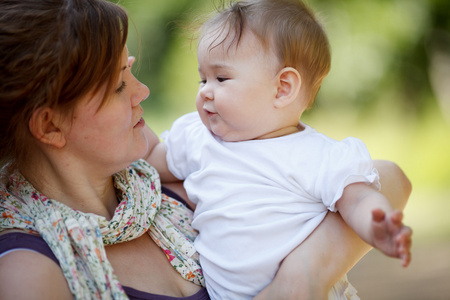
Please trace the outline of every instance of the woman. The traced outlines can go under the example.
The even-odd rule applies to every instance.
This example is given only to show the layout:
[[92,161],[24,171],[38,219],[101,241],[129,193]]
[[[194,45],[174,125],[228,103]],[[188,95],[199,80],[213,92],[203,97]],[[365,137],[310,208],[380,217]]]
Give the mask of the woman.
[[[208,299],[191,240],[196,236],[190,226],[191,211],[175,200],[162,195],[157,173],[148,164],[138,160],[156,144],[155,140],[147,140],[140,102],[148,97],[150,91],[131,74],[133,59],[129,57],[125,46],[128,28],[127,14],[119,7],[105,0],[57,0],[51,1],[14,0],[0,2],[0,71],[2,75],[0,90],[0,164],[2,171],[0,190],[0,289],[4,299],[105,299],[109,298],[160,299],[161,295],[191,299]],[[331,215],[308,240],[309,247],[299,247],[285,260],[308,257],[309,264],[298,270],[283,264],[275,280],[260,296],[279,295],[293,275],[298,288],[304,283],[310,293],[323,293],[369,249],[343,226],[341,220]],[[325,274],[322,267],[329,264],[316,253],[311,255],[312,247],[323,246],[322,231],[345,230],[346,238],[339,242],[347,259],[332,263]],[[397,182],[397,186],[384,189],[388,197],[395,196],[400,207],[404,205],[409,194],[408,181],[396,166],[388,163],[381,167],[382,179]],[[164,194],[179,197],[167,189]],[[305,278],[317,279],[312,285]]]

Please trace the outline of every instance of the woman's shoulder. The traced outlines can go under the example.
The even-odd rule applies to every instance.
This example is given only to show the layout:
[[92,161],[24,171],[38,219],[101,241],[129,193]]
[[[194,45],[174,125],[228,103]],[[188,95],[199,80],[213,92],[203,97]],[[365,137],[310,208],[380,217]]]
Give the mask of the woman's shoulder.
[[4,256],[8,253],[15,251],[22,250],[35,251],[33,252],[39,253],[47,257],[52,260],[57,264],[59,264],[57,259],[48,245],[39,235],[31,234],[19,229],[11,229],[0,232],[0,257]]
[[[24,246],[11,250],[11,249],[0,256],[0,289],[4,298],[9,299],[74,299],[70,291],[62,271],[57,263],[47,256]],[[7,244],[6,239],[10,240],[16,238],[11,233],[0,235],[1,240],[0,245]],[[33,238],[42,239],[39,237],[25,233],[21,233],[26,240],[26,236]]]

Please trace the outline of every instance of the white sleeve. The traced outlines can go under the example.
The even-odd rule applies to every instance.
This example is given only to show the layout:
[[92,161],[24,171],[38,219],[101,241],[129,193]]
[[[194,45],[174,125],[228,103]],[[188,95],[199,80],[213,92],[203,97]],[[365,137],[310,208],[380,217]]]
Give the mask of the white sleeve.
[[189,142],[194,143],[196,142],[189,138],[189,131],[198,119],[198,112],[194,112],[185,115],[176,120],[169,131],[164,132],[161,136],[164,141],[166,149],[166,158],[169,170],[176,177],[181,180],[185,179],[189,173],[189,160],[188,156],[189,152]]
[[373,186],[379,190],[380,186],[378,172],[373,166],[373,162],[365,145],[361,140],[349,137],[340,142],[333,143],[324,154],[321,166],[318,171],[318,176],[315,188],[317,196],[319,195],[323,202],[329,210],[336,211],[335,204],[342,196],[344,188],[352,183],[363,182]]

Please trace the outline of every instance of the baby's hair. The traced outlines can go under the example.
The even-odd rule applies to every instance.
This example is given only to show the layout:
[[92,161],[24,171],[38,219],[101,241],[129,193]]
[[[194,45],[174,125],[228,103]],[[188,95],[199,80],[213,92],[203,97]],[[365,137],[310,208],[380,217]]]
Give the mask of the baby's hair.
[[306,86],[306,95],[309,107],[311,106],[323,80],[330,70],[331,58],[329,42],[325,32],[312,10],[299,0],[250,0],[244,1],[232,2],[229,6],[220,8],[217,13],[204,23],[201,28],[200,38],[207,33],[211,33],[216,37],[208,47],[212,49],[227,42],[228,47],[237,47],[245,30],[250,30],[260,41],[264,50],[272,49],[277,56],[282,67],[292,67],[298,70],[302,77],[302,81]]

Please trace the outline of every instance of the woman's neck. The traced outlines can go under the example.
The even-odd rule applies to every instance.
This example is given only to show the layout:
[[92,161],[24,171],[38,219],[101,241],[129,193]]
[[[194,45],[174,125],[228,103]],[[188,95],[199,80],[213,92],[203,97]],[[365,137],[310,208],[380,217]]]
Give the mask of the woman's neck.
[[36,164],[29,165],[25,168],[20,168],[22,175],[33,185],[36,190],[50,198],[60,202],[74,209],[87,213],[91,213],[102,216],[109,220],[111,219],[118,204],[112,176],[101,175],[89,169],[84,169],[78,164],[61,164],[45,159]]

